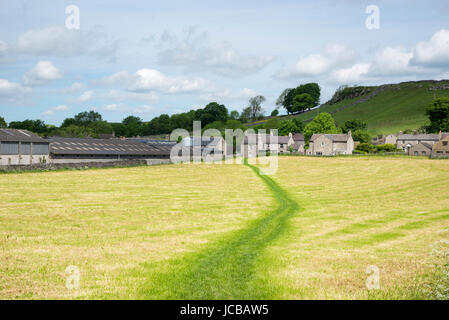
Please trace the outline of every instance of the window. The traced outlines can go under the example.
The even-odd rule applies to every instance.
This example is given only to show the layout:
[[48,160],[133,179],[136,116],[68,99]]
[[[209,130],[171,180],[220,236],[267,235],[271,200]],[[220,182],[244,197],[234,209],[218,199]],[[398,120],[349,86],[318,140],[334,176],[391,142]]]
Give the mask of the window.
[[422,155],[426,155],[426,151],[422,151]]
[[417,156],[418,155],[418,151],[415,151],[414,154],[415,155]]
[[316,155],[321,156],[322,154],[322,152],[317,152]]
[[324,141],[322,141],[321,144],[322,147],[324,147]]

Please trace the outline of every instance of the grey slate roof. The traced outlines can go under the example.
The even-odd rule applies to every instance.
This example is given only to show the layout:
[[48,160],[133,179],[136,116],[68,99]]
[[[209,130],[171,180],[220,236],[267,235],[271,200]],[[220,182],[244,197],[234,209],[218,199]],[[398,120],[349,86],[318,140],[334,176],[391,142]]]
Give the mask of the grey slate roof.
[[349,138],[349,135],[347,134],[313,134],[310,140],[311,141],[313,142],[315,139],[323,135],[330,139],[334,142],[347,142]]
[[[275,142],[275,141],[279,144],[287,144],[289,140],[289,136],[278,136],[276,137],[269,134],[264,134],[266,135],[259,135],[260,136],[263,143],[265,143],[270,144]],[[244,140],[244,144],[248,144],[248,141],[249,141],[252,143],[257,144],[258,139],[257,136],[257,135],[251,135],[251,140],[248,140],[250,136],[246,135],[245,134]],[[276,140],[277,138],[277,142]]]
[[170,155],[171,146],[160,146],[148,145],[143,142],[118,139],[104,139],[82,138],[70,138],[54,137],[51,138],[50,153],[60,155],[139,155],[146,155],[150,156],[161,155]]
[[435,141],[439,141],[439,135],[437,134],[401,134],[396,138],[399,140],[422,140]]
[[23,142],[44,143],[49,143],[49,141],[40,137],[40,136],[27,130],[17,129],[0,129],[0,141],[11,142]]
[[293,135],[293,139],[295,142],[298,141],[305,141],[305,138],[303,134],[297,133]]

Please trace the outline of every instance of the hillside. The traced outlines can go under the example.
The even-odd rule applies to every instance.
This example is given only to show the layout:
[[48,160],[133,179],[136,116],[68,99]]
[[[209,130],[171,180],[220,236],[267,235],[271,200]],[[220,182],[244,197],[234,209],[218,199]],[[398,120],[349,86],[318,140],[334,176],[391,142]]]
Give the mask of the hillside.
[[342,124],[344,121],[352,119],[360,119],[366,121],[368,125],[368,132],[374,135],[377,134],[395,133],[406,129],[417,129],[428,122],[425,113],[425,107],[431,103],[433,99],[446,96],[449,97],[449,80],[436,81],[426,80],[425,81],[407,82],[368,87],[369,92],[355,98],[342,100],[335,103],[327,102],[317,109],[297,115],[291,115],[281,119],[296,117],[305,121],[309,121],[319,113],[324,112],[331,113],[338,124]]

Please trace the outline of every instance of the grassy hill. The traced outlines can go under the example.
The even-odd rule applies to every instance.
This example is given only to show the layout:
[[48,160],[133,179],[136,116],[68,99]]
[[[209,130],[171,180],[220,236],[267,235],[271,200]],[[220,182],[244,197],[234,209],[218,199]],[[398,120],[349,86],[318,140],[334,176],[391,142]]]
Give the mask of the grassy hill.
[[428,122],[424,109],[432,102],[434,98],[444,97],[449,97],[449,80],[436,81],[424,80],[426,81],[407,82],[368,87],[371,91],[355,98],[342,100],[335,103],[329,102],[323,104],[320,108],[298,115],[292,115],[281,119],[297,117],[305,121],[309,121],[315,117],[318,113],[323,112],[331,113],[338,124],[343,124],[344,120],[359,119],[366,121],[368,125],[368,130],[372,135],[381,134],[394,133],[408,129],[417,129]]

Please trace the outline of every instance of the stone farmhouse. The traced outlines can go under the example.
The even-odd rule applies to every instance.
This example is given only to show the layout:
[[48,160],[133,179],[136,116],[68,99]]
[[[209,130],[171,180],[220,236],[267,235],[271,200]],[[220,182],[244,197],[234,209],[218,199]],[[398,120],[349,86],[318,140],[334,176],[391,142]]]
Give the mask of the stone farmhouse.
[[421,143],[425,143],[433,145],[435,143],[440,140],[440,136],[437,134],[419,134],[415,132],[412,134],[404,134],[400,133],[397,137],[397,140],[396,145],[398,149],[402,149],[404,152],[408,152],[411,147],[417,144]]
[[433,145],[431,154],[433,158],[434,157],[449,157],[449,134],[447,134],[446,136],[439,141]]
[[419,156],[427,156],[431,155],[432,149],[432,144],[426,142],[422,142],[417,144],[416,144],[408,148],[408,154],[410,155]]
[[348,132],[348,134],[313,134],[309,142],[309,147],[306,152],[307,155],[327,156],[331,156],[347,154],[352,154],[354,149],[354,143],[351,132]]
[[293,135],[290,132],[289,136],[291,136],[293,140],[293,146],[292,144],[293,152],[294,152],[303,154],[305,151],[305,138],[303,134],[297,133]]

